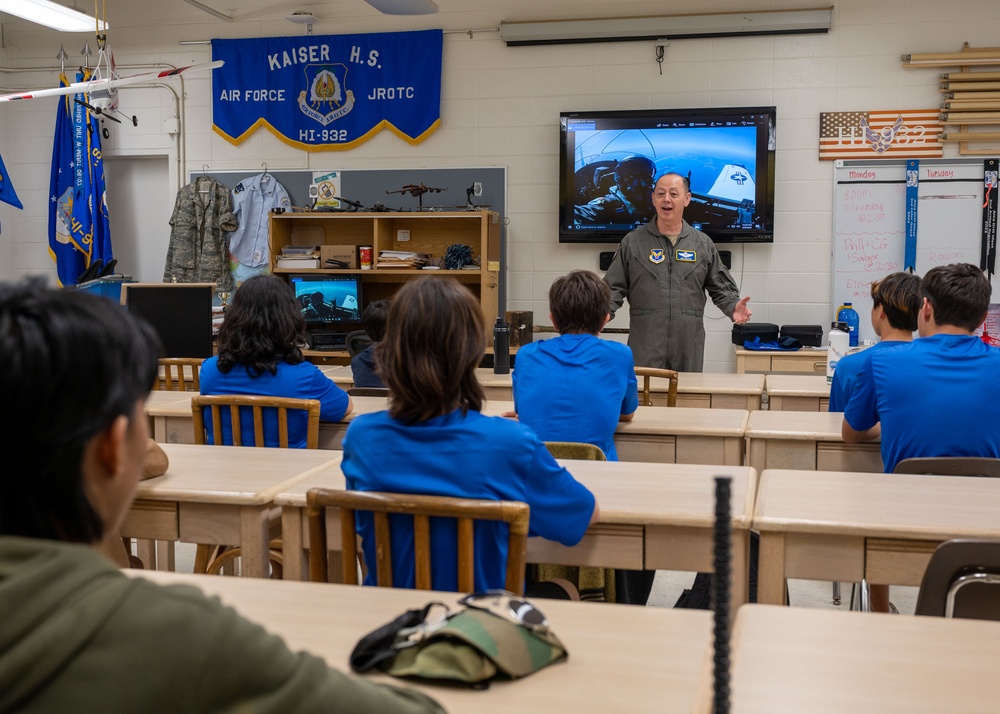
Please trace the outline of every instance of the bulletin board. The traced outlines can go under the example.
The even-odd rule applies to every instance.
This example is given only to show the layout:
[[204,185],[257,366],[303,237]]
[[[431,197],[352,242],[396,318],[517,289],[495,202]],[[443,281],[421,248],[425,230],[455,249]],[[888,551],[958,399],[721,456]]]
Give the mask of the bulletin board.
[[[872,306],[870,285],[873,280],[904,269],[906,218],[906,160],[850,161],[835,161],[833,217],[832,302],[829,318],[832,322],[837,307],[847,301],[852,302],[860,317],[860,339],[876,339],[869,317]],[[984,178],[982,159],[955,158],[920,160],[918,190],[916,272],[920,276],[934,266],[960,262],[980,264],[983,226]],[[1000,283],[994,275],[992,303],[1000,302]]]

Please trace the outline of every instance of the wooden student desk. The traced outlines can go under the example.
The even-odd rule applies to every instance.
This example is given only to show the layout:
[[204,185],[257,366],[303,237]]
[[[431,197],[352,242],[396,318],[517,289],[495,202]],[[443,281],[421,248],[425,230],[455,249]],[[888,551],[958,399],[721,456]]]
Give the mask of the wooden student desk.
[[777,372],[801,374],[825,374],[827,363],[827,351],[826,347],[818,348],[803,348],[795,351],[767,350],[758,351],[735,347],[736,369],[737,374],[752,373],[766,373]]
[[766,378],[765,390],[768,396],[770,410],[777,411],[828,411],[830,387],[826,380],[825,375],[791,375],[769,374]]
[[753,529],[760,531],[758,602],[782,604],[785,578],[796,578],[856,582],[864,578],[875,584],[919,585],[930,556],[940,542],[953,538],[1000,538],[1000,479],[968,477],[783,470],[764,470],[756,501]]
[[[741,465],[743,459],[744,435],[750,413],[744,410],[706,409],[671,409],[659,407],[639,407],[633,421],[619,423],[615,439],[620,460],[668,463],[691,463]],[[188,398],[148,407],[147,411],[154,423],[154,438],[160,443],[193,443],[193,422]],[[386,409],[387,401],[385,397],[353,397],[354,411],[341,422],[323,422],[320,426],[320,449],[340,449],[349,423],[357,415]],[[494,416],[513,410],[513,403],[506,401],[487,401],[482,413]]]
[[290,487],[298,481],[331,465],[339,472],[339,455],[328,451],[164,444],[163,448],[169,459],[169,468],[163,476],[142,481],[138,484],[137,497],[121,529],[123,536],[151,540],[234,545],[242,546],[242,571],[244,575],[262,577],[266,576],[271,525],[277,514],[273,512],[273,495]]
[[772,411],[752,411],[747,428],[747,463],[759,471],[775,468],[838,471],[883,472],[879,442],[848,444],[842,440],[841,431],[843,413]]
[[[711,649],[711,612],[594,603],[541,600],[536,603],[570,654],[566,661],[545,668],[519,681],[497,681],[484,691],[456,686],[434,686],[398,679],[379,673],[355,676],[370,681],[417,688],[439,701],[450,714],[508,714],[515,712],[568,711],[599,714],[624,710],[684,714],[693,713],[704,696]],[[163,584],[185,584],[199,588],[285,640],[293,651],[305,650],[325,659],[331,667],[349,672],[349,655],[359,638],[403,613],[437,599],[454,607],[459,595],[448,593],[281,581],[265,581],[125,570],[130,577],[141,577]]]
[[1000,665],[1000,623],[957,619],[898,616],[828,610],[749,605],[738,610],[731,645],[731,705],[735,714],[842,714],[846,712],[879,712],[883,714],[939,714],[945,712],[994,712],[998,710],[994,677]]
[[[764,377],[760,375],[713,373],[679,373],[677,407],[720,408],[754,410],[760,408],[764,385]],[[479,368],[475,372],[488,400],[512,401],[512,373],[501,375],[494,374],[493,369]],[[353,387],[353,374],[350,367],[326,367],[321,370],[344,390]],[[660,378],[651,378],[651,397],[655,406],[665,406],[670,381]]]
[[[529,538],[528,560],[532,562],[637,569],[661,569],[710,572],[712,568],[712,531],[714,520],[714,475],[732,475],[732,501],[734,606],[747,601],[747,548],[757,473],[747,467],[730,467],[560,460],[573,476],[594,493],[601,511],[600,521],[591,527],[579,545],[568,547],[539,538]],[[282,508],[285,579],[305,579],[308,575],[307,559],[309,545],[308,524],[305,511],[307,490],[317,487],[345,489],[345,481],[340,469],[329,468],[298,481],[274,497],[274,503]],[[328,544],[331,551],[341,550],[339,518],[335,509],[328,511]]]

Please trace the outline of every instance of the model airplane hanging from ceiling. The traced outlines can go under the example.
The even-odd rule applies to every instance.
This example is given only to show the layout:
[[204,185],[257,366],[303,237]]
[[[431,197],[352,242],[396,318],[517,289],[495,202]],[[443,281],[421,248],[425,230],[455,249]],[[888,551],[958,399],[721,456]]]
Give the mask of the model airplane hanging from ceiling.
[[[156,81],[189,72],[207,71],[224,65],[223,60],[202,63],[156,72],[144,73],[122,77],[117,71],[106,33],[101,33],[98,28],[96,36],[98,57],[93,69],[85,80],[57,87],[0,95],[0,103],[46,97],[82,94],[86,97],[82,100],[74,97],[74,101],[85,106],[100,117],[121,123],[120,117],[127,118],[134,126],[138,123],[135,116],[130,117],[119,111],[119,87]],[[65,51],[60,49],[59,59],[66,59]],[[98,22],[95,1],[95,27],[100,28]],[[90,54],[89,44],[84,51],[85,56]]]

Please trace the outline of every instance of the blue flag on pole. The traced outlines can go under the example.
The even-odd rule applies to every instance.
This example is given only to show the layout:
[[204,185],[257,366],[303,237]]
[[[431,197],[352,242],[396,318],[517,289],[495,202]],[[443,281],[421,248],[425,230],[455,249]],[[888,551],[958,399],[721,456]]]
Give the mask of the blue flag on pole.
[[[73,96],[67,95],[60,98],[57,112],[50,180],[49,237],[50,254],[56,263],[59,285],[75,285],[79,275],[97,259],[110,262],[112,254],[98,119],[84,106],[75,102]],[[69,84],[64,76],[60,76],[61,85]],[[86,101],[85,95],[78,93],[77,98]],[[78,74],[77,81],[83,81],[87,78]]]
[[23,205],[18,197],[5,167],[2,157],[0,157],[0,200],[13,206],[19,209],[23,209]]

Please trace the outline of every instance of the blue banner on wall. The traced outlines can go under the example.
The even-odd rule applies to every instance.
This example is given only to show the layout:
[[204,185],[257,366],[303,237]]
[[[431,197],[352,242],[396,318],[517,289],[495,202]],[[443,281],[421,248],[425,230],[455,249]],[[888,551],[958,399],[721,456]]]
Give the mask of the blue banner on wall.
[[226,65],[213,71],[213,130],[231,142],[238,145],[262,125],[287,144],[309,150],[344,150],[360,145],[385,127],[413,145],[421,142],[439,126],[443,37],[441,29],[417,32],[216,40],[212,40],[213,60],[224,60]]

